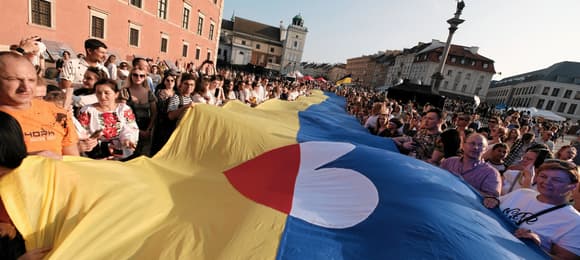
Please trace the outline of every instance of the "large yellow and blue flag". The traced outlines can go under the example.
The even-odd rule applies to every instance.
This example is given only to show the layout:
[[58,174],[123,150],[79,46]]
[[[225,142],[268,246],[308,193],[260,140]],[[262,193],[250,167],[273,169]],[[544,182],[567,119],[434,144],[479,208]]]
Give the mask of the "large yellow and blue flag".
[[345,114],[345,100],[330,93],[315,92],[294,102],[271,100],[253,109],[239,102],[231,102],[222,108],[199,104],[188,112],[165,147],[153,158],[141,157],[125,163],[74,158],[57,161],[40,157],[28,157],[21,167],[0,179],[0,195],[10,216],[25,238],[27,249],[52,246],[49,259],[406,259],[430,258],[485,259],[542,259],[546,256],[534,246],[527,245],[510,234],[514,229],[499,213],[483,208],[479,195],[466,184],[449,173],[427,164],[399,154],[390,140],[370,135],[353,117]]

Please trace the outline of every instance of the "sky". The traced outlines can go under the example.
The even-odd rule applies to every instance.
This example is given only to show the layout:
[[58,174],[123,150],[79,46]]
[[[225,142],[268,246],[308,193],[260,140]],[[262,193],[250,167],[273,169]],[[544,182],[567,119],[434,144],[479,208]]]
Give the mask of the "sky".
[[[225,0],[223,14],[223,19],[230,19],[233,13],[237,16],[277,27],[282,19],[287,26],[295,15],[300,13],[308,30],[303,57],[303,61],[312,62],[346,63],[346,59],[371,54],[386,50],[400,50],[414,46],[419,42],[431,42],[432,38],[446,42],[449,27],[446,20],[453,17],[456,7],[456,0],[293,0],[289,1],[271,0]],[[563,61],[580,61],[580,0],[464,0],[466,5],[461,17],[464,21],[454,35],[452,43],[465,46],[479,46],[479,54],[495,61],[496,74],[493,79],[499,79],[548,67],[553,64]]]

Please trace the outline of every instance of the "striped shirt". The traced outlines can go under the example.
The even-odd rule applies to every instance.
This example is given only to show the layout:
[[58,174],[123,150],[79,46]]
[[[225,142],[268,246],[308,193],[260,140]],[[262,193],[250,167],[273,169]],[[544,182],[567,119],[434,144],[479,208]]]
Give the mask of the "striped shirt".
[[182,96],[174,95],[174,96],[170,98],[167,109],[168,112],[177,110],[179,108],[185,105],[188,105],[193,102],[190,96]]

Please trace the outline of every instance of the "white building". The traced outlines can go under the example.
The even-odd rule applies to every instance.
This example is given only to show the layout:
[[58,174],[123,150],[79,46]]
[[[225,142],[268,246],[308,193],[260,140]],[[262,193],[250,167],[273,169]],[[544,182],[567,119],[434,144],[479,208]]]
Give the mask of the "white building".
[[221,32],[218,53],[218,61],[236,65],[245,65],[250,64],[268,69],[279,71],[285,73],[297,69],[301,61],[305,45],[306,35],[308,31],[301,16],[297,15],[292,20],[292,24],[285,28],[282,22],[276,27],[238,17],[232,17],[231,20],[222,20]]
[[[469,47],[457,45],[451,45],[448,57],[445,66],[443,75],[444,77],[439,88],[439,94],[444,95],[471,98],[478,96],[482,99],[486,98],[492,76],[495,74],[494,65],[494,61],[479,54],[478,53],[478,47]],[[408,77],[413,83],[427,85],[432,85],[432,77],[439,69],[445,43],[434,40],[429,45],[416,53]]]
[[580,104],[580,62],[574,62],[564,61],[553,65],[547,68],[540,70],[509,77],[493,83],[489,90],[486,101],[492,105],[504,104],[511,107],[533,107],[551,111],[559,115],[575,121],[580,119],[580,113],[578,113],[578,107]]

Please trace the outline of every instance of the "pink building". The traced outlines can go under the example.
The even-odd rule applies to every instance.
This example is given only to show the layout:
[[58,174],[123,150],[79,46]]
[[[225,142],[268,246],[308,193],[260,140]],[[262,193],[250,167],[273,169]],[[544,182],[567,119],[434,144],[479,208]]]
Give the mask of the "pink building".
[[3,1],[2,12],[0,19],[0,45],[3,49],[25,37],[36,35],[40,36],[47,46],[49,53],[54,57],[66,49],[71,50],[75,53],[84,53],[83,41],[88,38],[100,39],[108,45],[110,54],[114,54],[122,60],[131,60],[133,56],[165,60],[173,62],[177,60],[184,62],[192,61],[197,65],[207,59],[215,60],[218,44],[224,0],[73,0],[22,0],[18,1]]

